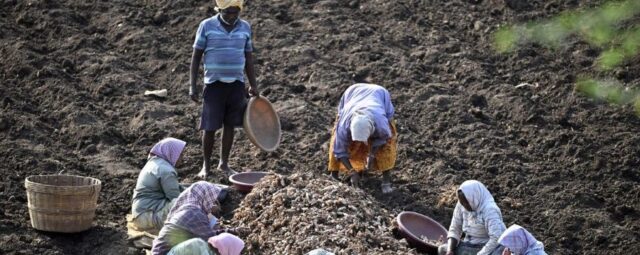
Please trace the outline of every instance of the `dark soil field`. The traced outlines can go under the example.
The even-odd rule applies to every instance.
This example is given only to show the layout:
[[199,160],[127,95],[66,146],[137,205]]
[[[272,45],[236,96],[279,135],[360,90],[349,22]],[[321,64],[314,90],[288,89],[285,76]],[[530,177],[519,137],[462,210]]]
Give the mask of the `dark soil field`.
[[[448,227],[455,203],[449,196],[452,189],[469,178],[485,182],[502,210],[506,225],[517,223],[529,229],[545,245],[549,254],[624,254],[640,250],[640,121],[631,108],[600,103],[574,92],[574,83],[581,74],[617,78],[634,88],[640,83],[640,61],[636,59],[610,72],[597,71],[594,62],[601,50],[574,38],[556,52],[536,45],[527,45],[512,54],[497,54],[492,47],[492,33],[501,25],[544,18],[570,9],[594,7],[601,1],[553,0],[489,0],[476,4],[460,1],[413,0],[401,1],[361,0],[285,0],[277,1],[247,1],[242,17],[252,23],[259,84],[263,94],[273,102],[281,116],[283,135],[281,147],[273,153],[260,152],[239,130],[230,163],[236,169],[269,171],[285,175],[305,172],[326,179],[327,148],[339,96],[351,83],[366,81],[388,87],[396,108],[399,137],[399,158],[393,174],[395,190],[391,195],[381,195],[378,178],[371,179],[363,189],[367,196],[348,197],[355,191],[345,192],[343,199],[369,199],[393,217],[405,209],[428,215]],[[127,244],[125,223],[136,178],[153,143],[169,135],[189,142],[178,171],[181,178],[193,182],[201,164],[198,122],[201,107],[188,99],[188,72],[195,31],[200,21],[214,14],[213,0],[91,0],[1,0],[0,5],[0,181],[0,254],[139,254],[143,252]],[[36,231],[30,225],[24,180],[29,175],[62,173],[98,177],[103,184],[93,229],[77,234],[59,234]],[[143,96],[145,90],[168,89],[170,95],[164,99]],[[220,171],[208,181],[228,183]],[[403,247],[386,247],[384,253],[407,250]],[[259,243],[253,243],[251,253],[260,254]],[[240,195],[231,203],[238,207]],[[516,86],[526,82],[533,86]]]

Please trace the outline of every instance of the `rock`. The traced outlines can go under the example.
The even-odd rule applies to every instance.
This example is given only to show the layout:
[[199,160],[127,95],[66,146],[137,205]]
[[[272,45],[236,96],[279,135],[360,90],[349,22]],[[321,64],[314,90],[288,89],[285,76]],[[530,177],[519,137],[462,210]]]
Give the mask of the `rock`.
[[159,11],[157,12],[156,12],[153,18],[153,22],[157,25],[160,25],[168,21],[169,17],[163,12]]
[[471,103],[474,107],[480,107],[478,108],[486,107],[487,105],[487,101],[485,97],[481,95],[476,94],[472,94],[469,99]]
[[126,254],[129,255],[136,255],[141,254],[139,249],[131,247],[129,247]]
[[483,27],[483,23],[482,22],[478,20],[478,22],[477,20],[474,24],[474,30],[478,31]]
[[527,0],[505,0],[505,2],[506,6],[516,11],[523,11],[527,10],[531,8],[531,6]]
[[83,151],[84,153],[85,154],[94,154],[98,152],[97,148],[95,144],[91,144],[87,146],[86,145],[86,149],[85,147]]
[[4,117],[0,117],[0,131],[4,131],[8,129],[10,125],[9,126],[9,121],[5,118]]
[[302,92],[306,91],[306,87],[303,85],[296,85],[291,87],[291,91],[294,93],[304,93]]

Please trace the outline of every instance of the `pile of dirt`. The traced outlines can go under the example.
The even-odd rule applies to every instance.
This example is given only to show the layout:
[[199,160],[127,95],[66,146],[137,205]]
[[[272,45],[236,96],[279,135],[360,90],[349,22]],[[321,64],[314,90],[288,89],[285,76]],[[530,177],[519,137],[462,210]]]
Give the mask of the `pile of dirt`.
[[304,254],[319,247],[338,254],[416,254],[407,247],[406,241],[398,241],[392,237],[391,229],[393,216],[367,193],[325,177],[320,177],[309,174],[297,173],[289,176],[273,175],[265,177],[242,202],[236,210],[232,223],[241,226],[248,227],[251,231],[245,239],[247,252],[269,254]]

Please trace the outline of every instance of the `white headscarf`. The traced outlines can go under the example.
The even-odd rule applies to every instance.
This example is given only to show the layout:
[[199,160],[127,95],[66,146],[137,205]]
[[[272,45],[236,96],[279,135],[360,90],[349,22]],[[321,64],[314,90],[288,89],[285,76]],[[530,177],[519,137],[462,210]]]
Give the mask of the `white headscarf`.
[[243,8],[243,4],[244,0],[216,0],[216,5],[217,5],[215,9],[217,11],[231,7],[238,7],[241,11]]
[[481,182],[474,180],[468,180],[463,182],[458,190],[461,190],[466,198],[470,205],[472,210],[477,212],[481,211],[489,205],[495,204],[494,199],[488,190]]
[[531,249],[543,249],[543,244],[537,240],[525,229],[518,225],[514,224],[507,229],[500,237],[498,240],[499,243],[510,250],[511,252],[519,255],[524,254]]
[[366,143],[369,139],[369,138],[373,133],[375,129],[373,120],[364,112],[360,111],[356,111],[353,115],[351,120],[350,129],[353,142],[354,141],[358,141]]

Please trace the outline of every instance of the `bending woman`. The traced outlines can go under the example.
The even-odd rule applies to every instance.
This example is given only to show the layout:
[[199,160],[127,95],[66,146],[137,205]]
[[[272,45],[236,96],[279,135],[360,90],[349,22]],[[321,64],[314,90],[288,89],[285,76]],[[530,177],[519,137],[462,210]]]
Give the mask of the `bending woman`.
[[[504,248],[498,243],[498,239],[505,229],[501,213],[492,196],[485,186],[478,181],[472,180],[464,181],[457,192],[458,202],[455,207],[448,234],[448,244],[440,245],[438,253],[441,255],[501,255]],[[464,232],[466,237],[461,242],[460,239]]]
[[342,95],[338,110],[338,115],[330,143],[329,154],[329,164],[328,168],[333,178],[338,179],[338,172],[341,171],[349,176],[352,186],[358,186],[361,175],[367,170],[382,172],[383,177],[382,184],[382,193],[388,193],[392,192],[390,170],[394,167],[397,154],[397,133],[393,122],[394,110],[389,93],[384,87],[377,85],[360,83],[350,86]]
[[[229,254],[238,255],[244,246],[244,243],[236,237],[231,235],[219,235],[225,233],[237,234],[238,229],[221,229],[218,225],[210,226],[210,214],[216,215],[220,208],[218,198],[222,188],[204,181],[200,181],[195,183],[188,188],[179,196],[169,214],[166,222],[158,236],[153,242],[152,254],[157,255],[161,255],[170,254],[174,255],[187,254]],[[207,244],[207,239],[212,245]]]
[[132,209],[133,223],[138,230],[146,231],[156,233],[161,229],[168,213],[173,204],[173,200],[177,198],[183,189],[179,184],[175,167],[181,156],[181,154],[185,147],[186,142],[173,138],[165,138],[153,146],[148,156],[148,161],[141,171],[139,175],[133,195]]

